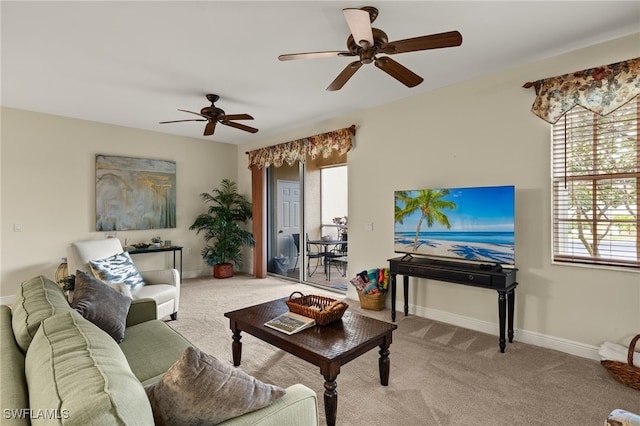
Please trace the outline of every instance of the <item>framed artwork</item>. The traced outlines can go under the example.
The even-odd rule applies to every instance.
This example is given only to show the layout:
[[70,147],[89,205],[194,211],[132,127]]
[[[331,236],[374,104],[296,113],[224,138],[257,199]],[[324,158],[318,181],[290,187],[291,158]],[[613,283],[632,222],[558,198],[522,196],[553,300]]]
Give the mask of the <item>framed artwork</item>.
[[119,156],[96,155],[95,165],[96,185],[96,231],[144,230],[149,229],[176,228],[176,163],[172,161],[125,157]]

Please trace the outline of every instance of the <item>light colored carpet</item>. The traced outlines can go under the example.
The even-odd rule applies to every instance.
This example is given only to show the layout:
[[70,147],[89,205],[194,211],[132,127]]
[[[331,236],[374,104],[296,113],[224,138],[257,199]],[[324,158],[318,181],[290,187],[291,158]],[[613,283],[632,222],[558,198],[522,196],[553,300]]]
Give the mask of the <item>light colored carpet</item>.
[[[385,387],[379,384],[377,350],[373,350],[342,367],[337,379],[338,403],[337,425],[539,425],[546,424],[581,425],[602,425],[608,413],[617,407],[640,413],[640,392],[615,382],[598,362],[518,342],[508,344],[506,354],[499,353],[497,337],[414,316],[405,317],[399,313],[398,328],[394,333],[390,352],[391,368],[389,386]],[[293,291],[342,298],[339,294],[275,278],[257,279],[245,275],[226,279],[190,279],[183,282],[178,320],[167,323],[200,348],[221,360],[232,363],[231,334],[225,312],[290,295]],[[249,335],[243,333],[242,369],[264,381],[286,387],[300,382],[317,391],[321,424],[325,424],[323,400],[323,380],[318,368]],[[361,310],[358,301],[348,300],[352,311],[390,322],[390,312],[386,310],[380,312]]]

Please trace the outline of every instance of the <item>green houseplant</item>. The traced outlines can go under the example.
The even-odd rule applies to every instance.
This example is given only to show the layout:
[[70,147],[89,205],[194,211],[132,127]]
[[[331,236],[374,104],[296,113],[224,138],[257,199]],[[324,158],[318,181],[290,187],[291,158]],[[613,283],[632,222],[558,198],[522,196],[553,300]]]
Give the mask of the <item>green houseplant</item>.
[[253,235],[242,227],[252,216],[251,203],[243,196],[238,193],[236,183],[228,179],[223,179],[219,188],[213,189],[212,193],[200,193],[201,198],[210,205],[207,212],[199,215],[189,229],[196,230],[197,234],[203,231],[206,244],[201,253],[203,260],[209,265],[213,266],[215,278],[226,278],[233,275],[233,264],[240,266],[242,262],[241,250],[244,245],[254,246],[255,242]]

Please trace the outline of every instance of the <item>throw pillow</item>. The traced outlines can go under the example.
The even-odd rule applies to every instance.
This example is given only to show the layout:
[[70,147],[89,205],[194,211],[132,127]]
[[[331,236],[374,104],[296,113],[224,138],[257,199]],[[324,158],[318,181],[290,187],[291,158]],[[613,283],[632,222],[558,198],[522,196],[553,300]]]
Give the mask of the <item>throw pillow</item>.
[[124,339],[126,323],[126,319],[131,303],[131,299],[104,283],[84,272],[78,270],[76,274],[75,289],[71,306],[85,318],[109,334],[115,341],[119,343]]
[[170,425],[201,424],[215,424],[267,406],[285,394],[286,390],[277,386],[263,383],[239,369],[224,363],[194,347],[188,347],[182,356],[163,376],[158,382],[145,387],[151,404],[156,424]]
[[127,284],[121,283],[104,283],[106,284],[110,287],[122,294],[130,298],[133,298],[132,294],[131,289]]
[[93,275],[97,278],[107,283],[124,283],[130,286],[131,290],[133,290],[144,285],[143,279],[128,253],[122,252],[103,259],[93,260],[89,262]]

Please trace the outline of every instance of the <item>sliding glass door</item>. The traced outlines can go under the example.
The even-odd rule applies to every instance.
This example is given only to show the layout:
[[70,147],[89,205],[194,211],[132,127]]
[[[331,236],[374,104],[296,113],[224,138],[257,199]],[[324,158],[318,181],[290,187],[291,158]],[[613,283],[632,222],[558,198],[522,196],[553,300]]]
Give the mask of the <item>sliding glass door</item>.
[[344,274],[346,270],[346,250],[342,251],[339,261],[335,255],[337,248],[346,249],[346,243],[327,244],[327,240],[334,241],[346,236],[347,198],[346,164],[330,158],[296,164],[292,166],[271,167],[267,169],[267,272],[304,282],[313,283],[324,286],[335,286],[336,282],[345,281]]
[[302,228],[302,207],[303,203],[301,174],[299,165],[289,166],[285,164],[281,168],[270,167],[267,171],[267,227],[268,231],[267,242],[267,271],[279,275],[299,279],[299,270],[300,236]]

